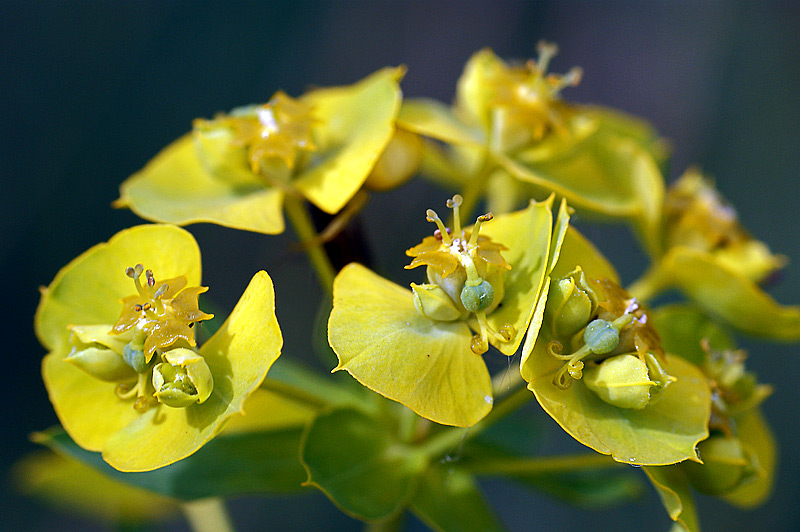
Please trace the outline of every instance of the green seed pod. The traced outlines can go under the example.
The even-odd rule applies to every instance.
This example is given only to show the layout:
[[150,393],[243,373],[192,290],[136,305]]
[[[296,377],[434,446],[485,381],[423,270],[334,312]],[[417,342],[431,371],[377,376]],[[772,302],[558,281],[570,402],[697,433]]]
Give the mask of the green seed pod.
[[619,343],[619,333],[612,323],[601,319],[596,319],[587,325],[583,335],[586,346],[595,354],[605,354],[613,351]]
[[714,435],[698,444],[698,453],[704,464],[687,462],[683,465],[693,487],[702,493],[710,495],[724,495],[731,492],[749,479],[753,473],[753,469],[746,452],[737,438],[729,438],[722,435]]
[[156,365],[153,369],[153,384],[155,391],[155,397],[162,403],[175,408],[187,407],[197,403],[203,403],[210,395],[213,389],[213,377],[209,368],[203,357],[195,352],[185,348],[177,348],[163,354],[162,358],[166,361]]
[[471,312],[475,312],[487,309],[493,303],[495,294],[493,286],[487,281],[482,279],[480,283],[476,285],[471,285],[467,282],[462,289],[460,296],[461,301],[465,309]]
[[127,343],[123,350],[123,361],[137,373],[143,373],[148,370],[148,366],[145,355],[143,345],[134,344],[134,342]]
[[582,382],[605,402],[621,408],[641,409],[647,406],[650,399],[650,388],[657,384],[649,379],[647,365],[636,356],[624,354],[611,357],[600,363],[589,363],[584,367]]
[[567,342],[574,335],[584,328],[593,315],[597,308],[597,297],[588,285],[582,271],[578,268],[567,276],[552,284],[549,292],[546,310],[546,317],[551,325],[553,336]]
[[439,285],[429,284],[417,285],[412,282],[411,287],[414,294],[414,304],[418,311],[423,315],[433,320],[442,321],[453,321],[462,317],[462,311],[458,309],[450,297]]
[[136,373],[123,359],[119,354],[110,349],[102,347],[89,347],[84,349],[73,349],[70,353],[64,360],[74,365],[93,377],[103,381],[120,383],[130,381],[136,379]]

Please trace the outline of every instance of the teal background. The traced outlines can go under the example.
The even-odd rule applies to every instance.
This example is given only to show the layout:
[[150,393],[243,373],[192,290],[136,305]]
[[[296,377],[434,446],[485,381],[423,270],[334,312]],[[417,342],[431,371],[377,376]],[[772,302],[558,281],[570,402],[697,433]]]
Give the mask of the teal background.
[[[4,478],[15,459],[34,448],[25,437],[57,422],[38,372],[44,351],[33,335],[31,321],[39,297],[35,287],[48,284],[60,267],[92,245],[141,220],[130,213],[111,209],[119,183],[189,127],[192,119],[245,103],[266,101],[277,88],[297,96],[310,86],[349,84],[383,66],[405,64],[404,94],[450,101],[463,64],[472,53],[487,45],[506,58],[530,58],[540,38],[559,43],[561,51],[552,64],[556,73],[581,64],[585,73],[581,86],[565,90],[565,100],[609,105],[649,119],[674,146],[672,179],[693,163],[715,177],[719,188],[738,207],[743,224],[775,250],[795,260],[768,288],[779,301],[800,303],[800,241],[797,212],[800,163],[800,4],[791,2],[687,1],[537,2],[409,1],[188,2],[179,1],[3,2],[0,6],[0,284],[3,374],[0,473]],[[319,295],[303,256],[290,251],[291,235],[266,237],[204,225],[191,227],[204,253],[204,280],[216,305],[230,310],[255,270],[266,268],[276,281],[279,319],[287,341],[285,355],[305,357],[313,315],[307,304]],[[705,497],[698,502],[705,531],[800,530],[800,459],[796,454],[800,432],[796,363],[800,346],[758,343],[745,339],[751,368],[776,389],[764,408],[782,449],[776,494],[765,506],[746,513]],[[667,530],[668,520],[651,490],[640,503],[602,512],[580,511],[509,483],[486,483],[487,495],[512,530]],[[403,251],[429,230],[423,219],[424,208],[441,205],[447,193],[417,181],[397,191],[374,198],[361,219],[378,269],[402,283],[417,278],[401,271]],[[360,530],[360,524],[340,514],[321,494],[296,499],[240,500],[232,504],[240,530]],[[51,510],[16,494],[3,482],[0,529],[37,531],[107,529]],[[647,264],[623,228],[581,226],[612,259],[628,282]],[[552,425],[550,451],[581,450]],[[165,530],[186,526],[174,521]]]

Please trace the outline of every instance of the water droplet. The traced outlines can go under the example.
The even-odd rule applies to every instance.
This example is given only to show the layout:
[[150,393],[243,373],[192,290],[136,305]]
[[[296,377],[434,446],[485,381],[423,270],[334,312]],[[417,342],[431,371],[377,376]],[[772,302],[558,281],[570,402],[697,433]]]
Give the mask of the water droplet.
[[484,399],[487,404],[493,404],[493,399],[490,395],[486,395]]

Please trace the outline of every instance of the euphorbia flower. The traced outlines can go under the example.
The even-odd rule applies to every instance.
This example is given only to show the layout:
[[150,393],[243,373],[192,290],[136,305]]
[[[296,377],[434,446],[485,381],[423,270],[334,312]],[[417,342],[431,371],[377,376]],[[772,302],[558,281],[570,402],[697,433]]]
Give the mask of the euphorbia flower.
[[557,263],[545,285],[523,348],[520,372],[544,410],[572,436],[582,443],[621,462],[642,465],[675,463],[686,459],[697,460],[695,445],[708,436],[707,426],[710,409],[709,389],[700,370],[684,360],[662,350],[648,311],[619,287],[616,272],[591,244],[571,227],[566,234]]
[[[434,234],[407,252],[413,259],[409,267],[427,265],[427,284],[413,285],[410,292],[356,264],[347,265],[334,281],[334,303],[328,326],[328,340],[340,360],[335,370],[346,370],[366,387],[407,406],[422,416],[439,423],[460,426],[472,426],[491,410],[493,400],[490,376],[482,357],[490,344],[508,356],[512,356],[520,344],[531,317],[550,256],[552,226],[551,199],[542,203],[532,202],[526,209],[505,215],[479,217],[475,227],[461,229],[458,213],[460,197],[456,196],[447,203],[455,210],[455,227],[447,229],[434,211],[428,210],[427,218],[439,226]],[[563,204],[558,222],[560,228],[567,214]]]
[[759,288],[758,283],[785,264],[785,257],[772,254],[764,243],[751,237],[738,221],[735,211],[706,178],[696,170],[690,169],[669,188],[663,207],[663,222],[660,233],[663,253],[655,256],[653,265],[640,281],[631,286],[631,291],[641,298],[648,299],[658,293],[674,287],[679,288],[707,312],[750,334],[785,340],[800,340],[800,308],[795,306],[782,306]]
[[285,194],[299,194],[327,213],[336,214],[353,196],[366,180],[394,132],[395,119],[400,105],[401,95],[398,83],[403,74],[402,68],[386,68],[351,86],[312,90],[295,99],[279,91],[266,104],[237,108],[212,120],[195,120],[193,131],[163,150],[143,169],[123,183],[117,206],[130,208],[144,218],[183,225],[198,222],[210,222],[234,228],[270,234],[282,233],[284,226],[282,207]]
[[35,319],[36,333],[49,352],[42,364],[44,380],[59,419],[72,438],[85,449],[102,452],[105,460],[122,471],[144,471],[164,466],[192,454],[221,430],[225,421],[242,410],[243,401],[260,385],[272,363],[279,357],[282,339],[274,313],[274,298],[271,280],[264,271],[256,274],[231,315],[212,338],[197,349],[194,332],[197,323],[212,317],[199,309],[196,297],[207,289],[200,287],[200,257],[196,242],[189,233],[172,225],[144,225],[121,231],[108,242],[93,247],[63,268],[43,294]]
[[608,109],[567,103],[560,98],[562,90],[579,82],[582,71],[576,67],[562,75],[547,73],[549,62],[558,49],[552,44],[540,43],[538,60],[517,64],[506,63],[486,48],[470,58],[458,83],[455,103],[452,109],[432,100],[405,100],[397,123],[401,127],[444,142],[455,149],[443,154],[435,144],[428,144],[429,160],[440,162],[426,167],[440,178],[463,187],[464,177],[481,172],[490,207],[505,210],[536,194],[555,192],[569,201],[570,205],[606,216],[633,220],[647,244],[656,225],[664,186],[657,164],[665,157],[662,144],[650,126],[639,120]]

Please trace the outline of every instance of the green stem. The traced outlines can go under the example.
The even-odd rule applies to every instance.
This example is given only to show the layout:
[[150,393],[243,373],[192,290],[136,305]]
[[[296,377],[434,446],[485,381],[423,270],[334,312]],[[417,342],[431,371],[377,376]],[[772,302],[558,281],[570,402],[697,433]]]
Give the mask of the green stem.
[[327,255],[318,240],[316,230],[302,199],[292,194],[286,194],[285,199],[285,208],[287,215],[311,262],[321,286],[328,294],[332,296],[333,281],[336,273]]
[[486,459],[462,465],[466,470],[474,474],[493,476],[510,475],[508,476],[564,472],[579,470],[600,469],[625,466],[623,464],[615,461],[606,455],[598,454],[581,454],[575,455],[554,456],[533,458],[518,458],[512,457],[508,458]]
[[260,388],[270,391],[276,392],[282,396],[316,409],[321,409],[328,405],[327,401],[311,393],[291,385],[269,378],[263,381]]
[[384,521],[378,522],[365,523],[364,532],[399,532],[402,528],[404,520],[404,514],[400,513],[394,517]]
[[452,428],[446,429],[432,437],[421,446],[421,451],[430,457],[438,457],[458,447],[464,441],[475,437],[498,421],[525,404],[533,398],[533,394],[526,388],[520,388],[498,403],[486,417],[473,427],[465,429]]
[[223,500],[219,498],[209,498],[194,501],[186,502],[182,504],[183,511],[191,527],[194,532],[234,532],[235,530],[227,511]]

